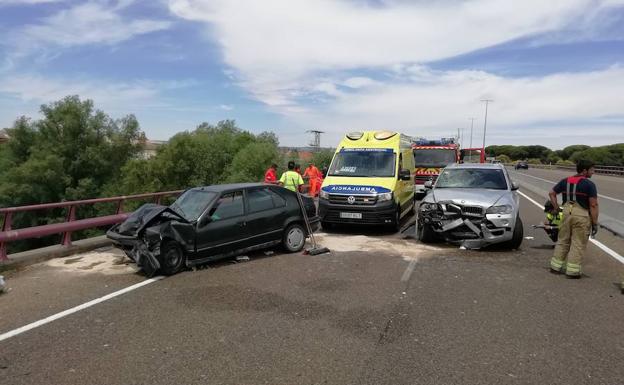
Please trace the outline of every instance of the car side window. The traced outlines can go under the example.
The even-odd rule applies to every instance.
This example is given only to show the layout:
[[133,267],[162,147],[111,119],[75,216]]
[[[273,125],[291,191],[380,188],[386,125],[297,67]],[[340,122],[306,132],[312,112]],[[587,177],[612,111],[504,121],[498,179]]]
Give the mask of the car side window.
[[244,215],[244,204],[242,191],[237,191],[235,192],[227,193],[222,195],[211,209],[209,213],[212,221],[217,221]]
[[286,204],[286,200],[283,196],[271,189],[269,189],[270,192],[272,196],[273,202],[275,207],[279,208],[280,207],[284,207]]
[[263,188],[259,189],[255,189],[249,190],[247,192],[249,211],[251,213],[259,212],[272,209],[274,208],[273,198],[271,193],[268,188]]

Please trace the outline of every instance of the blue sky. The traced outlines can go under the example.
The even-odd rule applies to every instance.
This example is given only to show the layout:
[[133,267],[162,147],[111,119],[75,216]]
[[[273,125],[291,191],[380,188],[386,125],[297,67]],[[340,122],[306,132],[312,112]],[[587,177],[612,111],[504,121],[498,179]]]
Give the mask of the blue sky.
[[96,106],[116,118],[134,112],[149,138],[166,139],[180,131],[191,130],[201,122],[235,119],[241,127],[255,132],[274,130],[284,145],[305,145],[309,140],[305,130],[323,129],[322,145],[333,146],[344,132],[361,129],[393,129],[417,136],[447,136],[463,127],[467,137],[470,117],[475,117],[474,142],[482,136],[484,107],[480,99],[493,98],[488,117],[488,144],[543,144],[555,148],[577,143],[608,144],[624,140],[624,0],[554,0],[543,5],[541,1],[467,0],[412,1],[402,0],[156,0],[148,1],[126,0],[0,0],[0,121],[0,127],[8,127],[20,114],[38,118],[39,106],[75,93],[94,100]]

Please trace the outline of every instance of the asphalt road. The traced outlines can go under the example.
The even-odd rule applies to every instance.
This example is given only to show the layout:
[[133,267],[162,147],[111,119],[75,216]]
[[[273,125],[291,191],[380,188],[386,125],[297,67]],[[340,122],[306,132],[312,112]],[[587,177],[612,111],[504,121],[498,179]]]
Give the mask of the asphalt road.
[[[599,194],[624,201],[624,177],[602,175],[598,174],[594,174],[591,179],[596,184]],[[552,181],[554,185],[562,179],[567,177],[573,175],[573,172],[565,170],[554,170],[531,168],[528,170],[517,170],[517,172],[533,176],[547,180]]]
[[[421,384],[621,384],[624,377],[624,297],[615,286],[624,272],[624,266],[591,244],[584,265],[585,278],[575,281],[547,273],[552,244],[541,231],[529,228],[543,219],[540,209],[522,197],[522,214],[527,238],[519,251],[497,250],[467,251],[442,244],[427,246],[399,236],[370,230],[344,229],[317,237],[333,253],[309,257],[299,254],[252,254],[249,262],[215,264],[206,269],[186,272],[145,286],[0,342],[0,384]],[[0,334],[144,280],[113,250],[100,250],[91,254],[56,260],[13,273],[6,279],[11,291],[0,296]],[[598,239],[624,251],[619,240],[605,232]]]

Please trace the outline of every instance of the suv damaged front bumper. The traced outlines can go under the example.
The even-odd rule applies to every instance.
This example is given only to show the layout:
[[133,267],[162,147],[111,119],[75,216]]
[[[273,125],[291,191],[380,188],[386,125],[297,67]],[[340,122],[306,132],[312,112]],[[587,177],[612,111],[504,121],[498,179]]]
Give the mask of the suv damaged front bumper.
[[435,209],[430,209],[433,204],[429,203],[429,209],[423,210],[423,206],[419,209],[418,222],[419,226],[428,226],[441,238],[450,243],[458,244],[468,249],[478,249],[493,244],[505,242],[511,240],[513,236],[513,214],[485,214],[486,209],[473,206],[465,206],[457,205],[451,202],[440,202]]

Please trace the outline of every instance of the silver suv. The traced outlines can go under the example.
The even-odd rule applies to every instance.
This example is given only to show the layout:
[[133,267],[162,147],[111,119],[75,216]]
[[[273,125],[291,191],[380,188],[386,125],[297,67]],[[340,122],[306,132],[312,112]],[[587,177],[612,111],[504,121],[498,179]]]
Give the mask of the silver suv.
[[505,168],[500,164],[454,164],[443,169],[435,184],[428,182],[424,185],[430,190],[418,207],[417,236],[420,241],[427,243],[440,239],[461,245],[469,249],[476,249],[493,244],[502,243],[513,250],[519,248],[523,239],[523,226],[519,213],[518,186],[512,182]]

